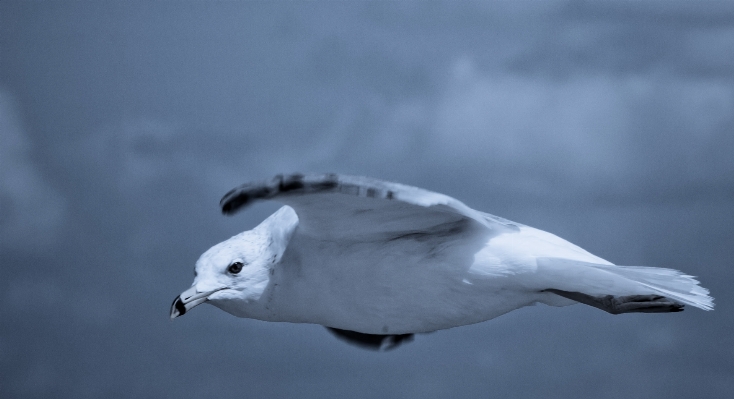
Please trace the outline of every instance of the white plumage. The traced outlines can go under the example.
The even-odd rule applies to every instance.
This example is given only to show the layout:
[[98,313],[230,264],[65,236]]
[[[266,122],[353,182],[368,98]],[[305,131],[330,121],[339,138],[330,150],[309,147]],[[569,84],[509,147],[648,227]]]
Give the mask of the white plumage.
[[294,175],[242,186],[225,195],[221,204],[224,213],[231,214],[255,200],[273,199],[286,204],[254,229],[235,236],[207,250],[196,263],[196,277],[191,287],[174,301],[170,317],[177,317],[200,303],[208,302],[236,316],[263,320],[320,324],[361,337],[399,335],[431,331],[484,321],[537,302],[559,307],[580,302],[614,313],[637,312],[668,312],[681,310],[683,304],[709,310],[713,308],[712,299],[694,278],[675,270],[649,267],[616,266],[554,235],[469,208],[455,198],[413,187],[366,178],[337,175]]

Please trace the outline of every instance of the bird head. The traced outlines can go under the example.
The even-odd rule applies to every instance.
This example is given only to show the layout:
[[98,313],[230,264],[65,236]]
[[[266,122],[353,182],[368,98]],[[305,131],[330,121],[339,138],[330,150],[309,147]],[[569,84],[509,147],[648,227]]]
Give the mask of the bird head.
[[291,232],[298,219],[293,220],[295,214],[290,207],[283,207],[264,221],[254,229],[246,231],[216,245],[203,253],[196,263],[194,281],[191,287],[179,295],[172,303],[170,317],[173,319],[186,313],[199,304],[208,302],[236,316],[248,317],[246,310],[248,304],[258,301],[269,282],[271,271],[280,260],[287,244],[290,234],[283,234],[282,228],[273,229],[274,219],[292,221],[287,225],[292,225]]

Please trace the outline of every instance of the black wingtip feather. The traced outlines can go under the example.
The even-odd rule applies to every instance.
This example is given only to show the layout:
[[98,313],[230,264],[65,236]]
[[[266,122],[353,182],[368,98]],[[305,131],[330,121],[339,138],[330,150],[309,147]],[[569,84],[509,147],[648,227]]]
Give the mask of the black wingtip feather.
[[344,194],[360,196],[371,198],[392,200],[397,199],[394,191],[384,186],[384,182],[375,180],[371,183],[361,181],[353,182],[334,173],[307,175],[299,173],[286,175],[280,174],[267,181],[244,184],[226,193],[220,201],[221,212],[226,215],[233,215],[248,205],[258,200],[272,199],[282,195],[309,194],[328,192],[339,192]]
[[339,188],[339,178],[337,174],[332,173],[321,175],[312,175],[309,181],[306,175],[298,173],[287,175],[280,174],[267,181],[245,184],[235,188],[226,193],[220,201],[220,206],[223,214],[228,215],[234,214],[244,207],[257,200],[268,199],[285,194],[292,194],[302,192],[319,192],[332,190]]

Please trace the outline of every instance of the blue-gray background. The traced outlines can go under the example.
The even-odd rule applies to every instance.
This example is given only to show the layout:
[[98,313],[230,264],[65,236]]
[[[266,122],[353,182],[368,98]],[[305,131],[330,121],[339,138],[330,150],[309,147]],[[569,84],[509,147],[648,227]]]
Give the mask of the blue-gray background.
[[[685,1],[414,3],[215,3],[203,2],[37,3],[0,1],[0,397],[112,397],[435,397],[654,398],[731,397],[734,390],[734,319],[731,314],[734,247],[734,3]],[[329,171],[378,177],[447,193],[478,209],[555,233],[617,264],[675,267],[697,276],[718,300],[715,312],[690,309],[680,314],[612,316],[585,306],[525,308],[485,323],[419,336],[415,342],[391,353],[369,353],[337,341],[321,327],[238,319],[206,305],[171,323],[168,304],[191,283],[193,263],[206,248],[256,224],[278,205],[263,203],[231,219],[219,215],[219,196],[240,183],[290,171]]]

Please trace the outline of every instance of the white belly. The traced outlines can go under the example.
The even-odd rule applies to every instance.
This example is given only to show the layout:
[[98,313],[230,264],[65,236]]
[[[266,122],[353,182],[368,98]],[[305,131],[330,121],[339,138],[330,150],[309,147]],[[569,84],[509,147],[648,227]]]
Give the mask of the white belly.
[[313,240],[306,236],[298,236],[289,248],[259,301],[270,310],[267,319],[273,321],[303,322],[374,334],[398,334],[431,331],[484,321],[534,302],[545,295],[514,286],[508,276],[490,276],[475,273],[472,269],[476,261],[476,254],[487,245],[488,236],[471,233],[478,238],[441,242],[408,238],[389,242],[357,242],[350,244]]

